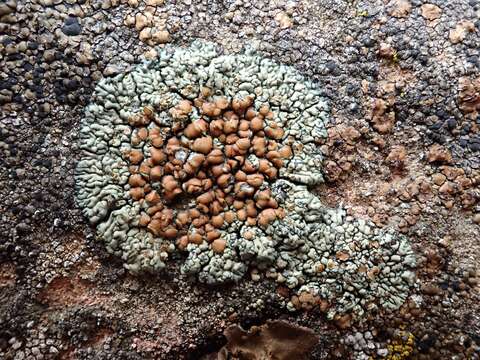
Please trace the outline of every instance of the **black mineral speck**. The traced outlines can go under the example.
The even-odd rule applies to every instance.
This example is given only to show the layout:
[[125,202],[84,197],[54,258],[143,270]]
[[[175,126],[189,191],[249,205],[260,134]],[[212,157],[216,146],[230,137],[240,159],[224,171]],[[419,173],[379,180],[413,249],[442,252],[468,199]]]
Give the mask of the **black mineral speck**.
[[68,36],[75,36],[80,34],[82,29],[76,17],[71,16],[66,19],[63,27],[62,28],[62,32]]
[[470,150],[474,152],[480,151],[480,142],[471,142],[469,145]]
[[449,118],[451,119],[448,119],[446,123],[449,130],[451,130],[455,128],[457,124],[457,121],[453,118]]
[[31,227],[26,223],[24,222],[20,222],[16,227],[17,232],[20,234],[25,234],[31,231]]

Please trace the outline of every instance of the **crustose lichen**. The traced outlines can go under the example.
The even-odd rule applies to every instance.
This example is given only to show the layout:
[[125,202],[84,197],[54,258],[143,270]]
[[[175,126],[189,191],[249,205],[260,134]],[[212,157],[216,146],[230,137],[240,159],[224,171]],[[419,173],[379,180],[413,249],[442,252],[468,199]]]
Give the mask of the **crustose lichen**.
[[91,105],[87,108],[81,131],[82,158],[77,167],[78,202],[110,252],[122,258],[126,268],[134,272],[162,270],[171,252],[179,251],[188,254],[181,268],[184,274],[195,275],[200,281],[211,284],[240,280],[250,268],[298,292],[298,297],[287,305],[292,309],[303,307],[299,299],[322,300],[331,317],[339,313],[361,313],[379,308],[396,309],[403,303],[414,280],[415,257],[406,239],[390,231],[381,231],[368,222],[350,218],[340,209],[326,209],[308,187],[322,182],[322,156],[315,142],[326,136],[327,107],[316,86],[291,67],[280,65],[249,51],[240,55],[220,55],[212,44],[197,41],[187,48],[166,47],[156,59],[117,77],[102,80],[98,85]]

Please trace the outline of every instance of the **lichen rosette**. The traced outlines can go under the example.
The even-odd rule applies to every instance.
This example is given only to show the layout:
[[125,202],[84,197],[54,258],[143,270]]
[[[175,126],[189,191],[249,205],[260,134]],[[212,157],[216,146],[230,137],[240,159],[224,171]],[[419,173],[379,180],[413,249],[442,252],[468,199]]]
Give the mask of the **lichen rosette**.
[[[379,306],[388,309],[398,308],[404,301],[414,280],[415,257],[406,239],[390,231],[381,231],[368,222],[347,217],[341,209],[327,209],[309,188],[322,182],[322,156],[316,142],[326,136],[327,106],[317,87],[292,67],[278,64],[251,51],[235,55],[221,55],[214,45],[204,42],[195,42],[188,48],[168,46],[160,51],[157,59],[138,66],[131,71],[99,82],[91,104],[87,107],[81,130],[82,158],[77,167],[78,202],[110,252],[122,258],[126,268],[133,272],[160,271],[173,251],[187,254],[181,266],[182,273],[196,276],[202,283],[217,284],[241,279],[251,267],[297,292],[299,299],[305,293],[327,302],[331,314],[355,311],[361,313]],[[302,306],[294,301],[287,304],[293,309]]]

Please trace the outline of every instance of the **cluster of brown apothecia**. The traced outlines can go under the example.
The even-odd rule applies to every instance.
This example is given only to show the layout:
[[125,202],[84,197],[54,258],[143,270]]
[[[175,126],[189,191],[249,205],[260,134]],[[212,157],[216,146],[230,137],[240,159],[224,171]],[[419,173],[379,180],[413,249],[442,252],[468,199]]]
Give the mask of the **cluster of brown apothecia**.
[[[292,156],[292,147],[278,143],[284,138],[284,130],[275,123],[272,112],[266,104],[257,111],[253,108],[253,95],[230,101],[225,97],[215,97],[208,101],[203,96],[192,101],[182,100],[168,112],[173,120],[171,127],[157,126],[157,115],[152,107],[145,107],[142,113],[131,117],[128,122],[134,127],[131,138],[132,149],[124,155],[130,164],[129,171],[130,198],[143,204],[139,224],[155,235],[171,240],[176,239],[179,248],[184,250],[189,243],[200,244],[206,240],[214,252],[223,253],[227,241],[221,237],[220,229],[238,221],[254,226],[265,227],[277,218],[282,218],[284,214],[269,190],[268,183],[276,179],[284,161]],[[191,116],[194,106],[200,116],[192,121]],[[142,149],[144,144],[151,145],[144,156]],[[204,90],[205,96],[210,93]]]

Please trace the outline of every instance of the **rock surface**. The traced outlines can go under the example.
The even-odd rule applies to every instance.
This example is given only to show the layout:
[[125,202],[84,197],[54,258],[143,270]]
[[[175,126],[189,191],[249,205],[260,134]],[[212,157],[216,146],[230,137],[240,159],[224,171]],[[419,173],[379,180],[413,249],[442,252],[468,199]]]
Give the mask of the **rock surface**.
[[[478,260],[480,256],[480,155],[479,82],[480,2],[473,0],[443,1],[392,0],[354,1],[345,0],[254,2],[242,1],[74,0],[5,1],[0,3],[0,358],[11,359],[159,359],[197,359],[217,353],[228,343],[223,331],[233,325],[248,330],[277,318],[311,329],[319,338],[307,357],[313,359],[349,358],[446,359],[479,357],[480,315]],[[82,156],[79,146],[81,124],[86,106],[94,101],[94,89],[103,79],[124,74],[159,54],[168,45],[185,48],[197,39],[213,42],[224,55],[240,54],[251,46],[263,57],[296,69],[302,76],[320,85],[320,95],[330,105],[325,137],[314,144],[321,153],[324,182],[307,188],[328,209],[344,208],[346,218],[363,220],[379,233],[390,229],[408,240],[416,259],[415,276],[388,277],[403,295],[402,282],[414,281],[399,309],[390,312],[366,302],[355,307],[355,294],[365,293],[357,280],[346,272],[335,272],[335,265],[348,266],[362,251],[334,247],[344,242],[326,242],[335,258],[318,265],[320,283],[336,296],[326,297],[319,286],[289,287],[282,266],[288,269],[289,259],[279,259],[274,266],[263,269],[249,268],[238,282],[214,287],[203,285],[184,276],[178,264],[186,259],[178,253],[162,274],[132,275],[124,269],[122,260],[108,253],[76,202],[75,169]],[[363,275],[367,278],[397,273],[398,256],[393,253],[377,261],[390,267],[379,274],[373,267]],[[308,263],[308,252],[302,260],[299,251],[295,253],[295,269]],[[354,290],[335,286],[339,278],[349,282]],[[303,268],[294,277],[299,279],[310,270]],[[352,305],[332,314],[328,309]],[[367,316],[356,316],[361,307]],[[223,244],[215,243],[219,253]]]

